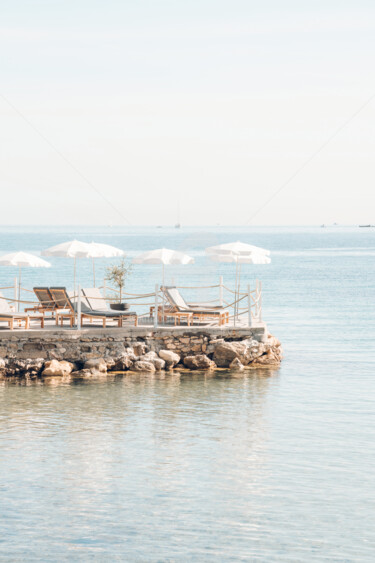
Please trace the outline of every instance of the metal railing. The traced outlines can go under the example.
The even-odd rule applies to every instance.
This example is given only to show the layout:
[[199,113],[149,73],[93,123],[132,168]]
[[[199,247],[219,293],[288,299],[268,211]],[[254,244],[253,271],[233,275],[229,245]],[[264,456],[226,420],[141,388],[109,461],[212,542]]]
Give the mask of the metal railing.
[[[246,291],[234,290],[224,285],[223,278],[219,277],[219,283],[208,286],[174,286],[179,290],[183,290],[191,295],[195,292],[200,293],[204,292],[209,298],[203,301],[189,302],[190,305],[205,307],[209,309],[215,306],[220,308],[227,313],[226,317],[227,321],[232,321],[234,327],[238,324],[250,326],[262,322],[262,283],[257,279],[253,290],[249,283]],[[165,319],[164,310],[168,313],[171,309],[171,304],[167,299],[165,293],[160,285],[156,284],[153,292],[143,293],[130,293],[125,291],[121,291],[121,298],[137,307],[137,317],[150,321],[156,328],[160,323],[159,308],[163,309],[162,321]],[[29,308],[43,306],[43,300],[18,299],[19,291],[35,294],[33,290],[18,286],[16,279],[14,285],[0,288],[6,291],[13,290],[13,297],[0,297],[12,305],[15,311],[20,311],[20,305],[25,305]],[[91,302],[103,298],[110,303],[120,303],[120,290],[110,287],[105,282],[98,289],[102,292],[102,296],[95,295],[88,296]],[[75,294],[70,294],[70,300],[76,303],[77,313],[81,308],[82,302],[85,298],[80,290]],[[80,324],[80,315],[78,315],[77,323]],[[212,298],[217,290],[217,298]]]

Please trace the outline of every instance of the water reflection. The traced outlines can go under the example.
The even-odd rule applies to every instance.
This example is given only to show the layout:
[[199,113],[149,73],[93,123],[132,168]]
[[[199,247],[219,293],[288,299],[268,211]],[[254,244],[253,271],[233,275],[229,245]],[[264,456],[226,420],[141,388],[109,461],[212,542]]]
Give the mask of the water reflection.
[[[148,374],[117,375],[76,382],[61,378],[47,378],[43,385],[34,381],[26,389],[9,383],[1,388],[0,442],[2,454],[0,468],[7,482],[2,501],[21,523],[25,517],[22,506],[26,495],[28,508],[39,523],[31,533],[30,541],[39,542],[47,529],[56,539],[56,547],[85,545],[93,553],[114,534],[126,538],[142,533],[143,527],[151,531],[162,520],[171,531],[188,519],[194,533],[194,512],[201,511],[202,526],[208,526],[212,516],[223,502],[226,507],[226,519],[250,522],[257,510],[257,504],[248,502],[248,495],[262,491],[269,437],[268,398],[270,386],[277,385],[277,377],[270,369],[251,372],[243,372]],[[1,538],[10,532],[11,520],[7,519],[0,526]],[[115,524],[110,523],[115,514]]]

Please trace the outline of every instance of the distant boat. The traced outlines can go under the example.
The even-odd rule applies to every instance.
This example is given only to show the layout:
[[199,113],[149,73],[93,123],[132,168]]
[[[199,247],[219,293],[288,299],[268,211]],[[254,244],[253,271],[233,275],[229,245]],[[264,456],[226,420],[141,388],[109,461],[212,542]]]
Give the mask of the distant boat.
[[375,227],[375,225],[368,224],[366,225],[359,225],[360,228],[368,228]]
[[176,223],[175,226],[176,230],[177,229],[181,228],[181,224],[180,223]]
[[322,223],[321,228],[325,228],[326,226],[327,225],[323,224]]

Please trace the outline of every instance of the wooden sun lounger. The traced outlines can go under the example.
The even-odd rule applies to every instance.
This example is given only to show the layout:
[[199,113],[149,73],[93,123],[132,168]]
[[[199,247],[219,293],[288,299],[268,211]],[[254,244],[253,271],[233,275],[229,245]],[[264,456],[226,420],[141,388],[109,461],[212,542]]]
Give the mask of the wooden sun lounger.
[[15,312],[11,310],[7,300],[0,291],[0,321],[7,322],[10,330],[14,330],[14,322],[17,322],[20,327],[23,321],[25,324],[25,329],[30,329],[30,320],[32,319],[39,320],[41,324],[41,328],[44,328],[44,316],[40,314],[36,313],[32,314],[28,314],[24,312]]
[[[86,319],[100,319],[104,329],[106,326],[107,320],[112,320],[117,321],[118,327],[123,327],[124,319],[129,318],[133,320],[135,326],[137,326],[138,318],[135,312],[103,310],[93,310],[89,305],[88,300],[82,290],[81,307],[81,322]],[[51,293],[56,301],[61,305],[61,309],[56,310],[56,324],[60,323],[62,327],[64,320],[69,320],[71,328],[74,326],[76,314],[76,303],[73,304],[69,296],[65,287],[60,287],[58,288],[50,288]]]
[[42,313],[44,315],[49,312],[53,316],[57,308],[57,305],[54,300],[48,287],[34,287],[33,289],[36,296],[39,301],[39,304],[33,307],[25,308],[25,312],[33,311]]
[[187,304],[175,286],[167,287],[166,286],[161,288],[165,295],[170,305],[164,308],[164,319],[162,319],[163,315],[163,306],[158,306],[158,318],[165,321],[168,316],[178,318],[183,314],[190,315],[190,319],[194,322],[194,320],[202,321],[211,320],[218,320],[220,326],[229,322],[229,312],[225,309],[221,307],[208,307],[196,304]]

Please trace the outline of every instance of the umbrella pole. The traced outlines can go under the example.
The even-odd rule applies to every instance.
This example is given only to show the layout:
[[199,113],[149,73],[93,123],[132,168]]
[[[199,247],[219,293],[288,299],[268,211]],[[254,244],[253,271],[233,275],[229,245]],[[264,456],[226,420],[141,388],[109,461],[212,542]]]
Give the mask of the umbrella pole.
[[74,257],[74,297],[76,300],[76,257]]
[[164,289],[165,285],[165,267],[163,262],[162,267],[162,272],[163,288],[162,305],[162,323],[164,323],[164,299],[165,293]]
[[17,312],[21,311],[20,310],[20,305],[21,287],[21,266],[19,266],[19,280],[18,295]]
[[236,324],[236,320],[237,302],[237,284],[238,270],[238,266],[237,257],[236,260],[236,265],[235,284],[235,294],[234,313],[234,327]]
[[[239,266],[238,281],[238,293],[237,291],[238,297],[238,301],[240,298],[240,288],[241,270],[241,262]],[[239,303],[237,303],[237,315],[239,319]]]

